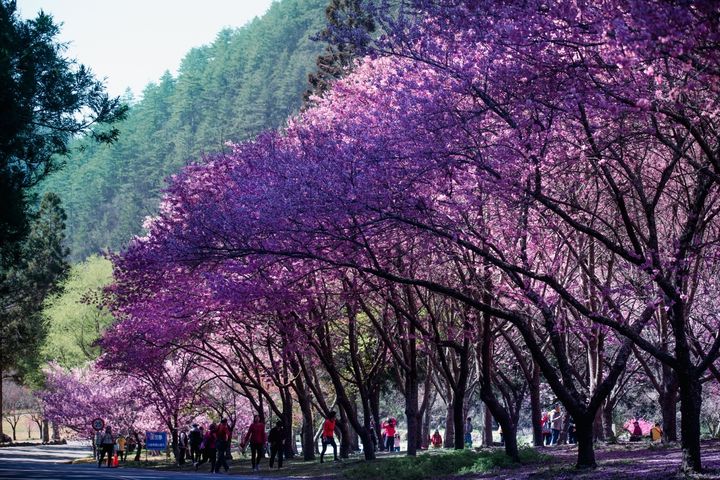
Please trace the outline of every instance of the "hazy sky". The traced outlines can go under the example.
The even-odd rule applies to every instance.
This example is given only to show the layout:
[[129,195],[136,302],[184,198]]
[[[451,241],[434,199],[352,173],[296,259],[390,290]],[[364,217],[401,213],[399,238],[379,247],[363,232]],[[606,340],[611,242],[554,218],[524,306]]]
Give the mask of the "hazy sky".
[[112,95],[121,95],[128,86],[137,97],[147,83],[158,80],[166,69],[175,74],[181,60],[190,48],[210,43],[223,27],[239,27],[267,11],[273,0],[17,0],[18,10],[23,18],[34,17],[40,9],[52,15],[57,23],[62,22],[60,41],[70,42],[67,54],[92,69],[98,78],[105,77],[108,90]]

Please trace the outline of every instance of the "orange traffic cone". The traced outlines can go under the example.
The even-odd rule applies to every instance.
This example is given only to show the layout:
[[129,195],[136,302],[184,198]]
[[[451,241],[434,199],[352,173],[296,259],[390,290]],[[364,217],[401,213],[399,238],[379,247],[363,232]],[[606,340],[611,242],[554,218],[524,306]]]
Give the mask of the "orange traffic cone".
[[113,457],[112,466],[114,468],[118,467],[119,465],[118,456],[117,452],[115,452]]

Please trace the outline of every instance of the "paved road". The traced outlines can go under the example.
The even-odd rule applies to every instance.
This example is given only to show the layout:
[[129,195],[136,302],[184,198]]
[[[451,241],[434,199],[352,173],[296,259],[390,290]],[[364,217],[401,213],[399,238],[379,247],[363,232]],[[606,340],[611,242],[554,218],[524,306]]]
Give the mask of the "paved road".
[[[91,454],[91,450],[88,446],[80,444],[70,444],[72,445],[11,447],[0,448],[0,479],[63,480],[91,480],[95,479],[110,480],[127,480],[131,479],[152,480],[164,480],[172,478],[177,478],[183,480],[196,480],[208,478],[209,473],[179,472],[159,472],[141,469],[121,468],[112,469],[106,468],[99,468],[94,464],[68,464],[72,459],[86,457]],[[244,480],[252,480],[258,477],[240,476]]]

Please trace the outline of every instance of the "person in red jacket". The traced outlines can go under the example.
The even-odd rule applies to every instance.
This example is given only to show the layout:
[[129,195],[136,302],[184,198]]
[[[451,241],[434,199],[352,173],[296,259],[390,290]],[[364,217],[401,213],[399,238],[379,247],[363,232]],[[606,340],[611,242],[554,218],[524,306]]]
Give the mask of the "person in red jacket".
[[397,420],[389,416],[382,425],[385,437],[385,450],[390,452],[394,451],[395,445],[395,440],[396,428]]
[[249,440],[251,451],[251,462],[253,471],[259,471],[259,463],[264,454],[264,447],[266,440],[265,424],[261,421],[261,417],[259,415],[255,415],[253,419],[253,423],[249,426],[243,444],[247,445]]
[[334,433],[336,422],[336,411],[330,411],[323,425],[322,438],[322,449],[320,457],[320,463],[324,463],[324,455],[328,445],[331,445],[333,449],[334,461],[339,461],[337,455],[337,446],[334,437]]
[[221,465],[226,473],[229,469],[229,467],[226,460],[227,452],[229,448],[229,444],[231,437],[231,433],[227,423],[227,419],[223,418],[218,426],[216,434],[217,440],[217,458],[215,466],[215,473],[219,473]]

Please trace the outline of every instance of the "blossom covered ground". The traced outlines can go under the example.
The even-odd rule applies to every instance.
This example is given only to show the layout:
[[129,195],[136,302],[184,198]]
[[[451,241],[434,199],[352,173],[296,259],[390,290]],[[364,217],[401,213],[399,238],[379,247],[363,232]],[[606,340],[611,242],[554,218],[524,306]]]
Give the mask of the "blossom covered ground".
[[585,471],[579,471],[570,466],[576,455],[576,448],[571,446],[563,446],[541,449],[553,458],[546,466],[530,465],[510,471],[496,472],[465,477],[469,479],[481,479],[490,478],[504,480],[554,479],[597,480],[622,479],[645,480],[665,480],[681,478],[720,479],[720,440],[711,440],[702,442],[702,453],[704,469],[703,474],[688,477],[678,474],[678,465],[682,455],[679,445],[665,446],[650,446],[646,443],[638,444],[630,444],[626,443],[596,447],[597,469]]

